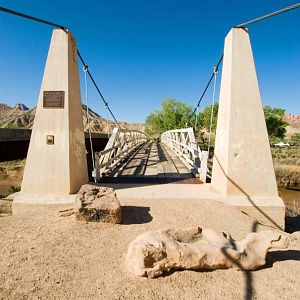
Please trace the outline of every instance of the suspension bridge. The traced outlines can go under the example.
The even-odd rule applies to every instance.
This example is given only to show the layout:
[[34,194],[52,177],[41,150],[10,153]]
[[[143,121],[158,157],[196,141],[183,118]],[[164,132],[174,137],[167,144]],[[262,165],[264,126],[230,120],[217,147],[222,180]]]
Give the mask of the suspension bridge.
[[[93,178],[96,183],[112,185],[117,189],[118,197],[162,198],[205,199],[222,202],[235,207],[262,222],[274,227],[284,228],[284,204],[278,194],[256,72],[247,26],[300,7],[299,3],[283,9],[249,21],[232,28],[225,39],[224,51],[213,70],[193,113],[197,115],[200,104],[210,84],[214,83],[212,104],[215,103],[216,82],[219,66],[223,63],[216,139],[212,170],[208,161],[210,149],[201,149],[196,141],[193,128],[184,128],[174,129],[163,133],[158,141],[148,140],[144,133],[122,128],[100,90],[85,60],[77,48],[75,38],[67,28],[61,25],[1,7],[0,11],[54,27],[46,64],[23,178],[21,193],[14,198],[15,203],[60,203],[74,201],[74,197],[82,185],[88,182],[86,155],[84,139],[78,66],[78,60],[82,63],[85,83],[85,103],[89,108],[89,96],[87,80],[90,80],[96,89],[105,107],[114,120],[116,125],[104,150],[94,153],[90,130],[89,133],[93,167]],[[260,148],[260,156],[256,154]]]
[[161,138],[161,142],[155,141],[147,141],[146,136],[140,132],[115,128],[104,150],[100,152],[95,152],[95,182],[102,182],[151,183],[182,181],[189,183],[194,181],[189,179],[202,176],[201,178],[205,183],[206,179],[206,168],[202,167],[207,165],[207,151],[201,151],[195,140],[193,128],[188,128],[168,131],[162,134]]

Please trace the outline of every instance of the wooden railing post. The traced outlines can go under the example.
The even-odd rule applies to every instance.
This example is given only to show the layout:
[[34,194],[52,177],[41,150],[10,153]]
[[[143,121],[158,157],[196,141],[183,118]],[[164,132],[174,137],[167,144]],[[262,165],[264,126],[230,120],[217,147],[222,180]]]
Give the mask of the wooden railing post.
[[208,155],[208,151],[201,151],[201,159],[200,176],[200,180],[204,183],[206,183],[207,177],[207,171]]
[[[182,161],[193,173],[197,173],[201,174],[202,170],[201,151],[198,146],[195,138],[193,128],[185,128],[181,129],[171,130],[164,132],[161,136],[161,141],[165,144],[173,151],[175,155],[179,157]],[[206,169],[207,167],[206,162],[202,164],[206,175]]]
[[100,180],[100,171],[99,160],[99,156],[97,152],[94,153],[95,165],[95,171],[94,169],[95,174],[96,182],[99,182]]
[[114,169],[121,161],[125,159],[127,155],[131,153],[134,149],[142,143],[146,142],[146,138],[145,134],[137,131],[133,131],[125,129],[114,128],[111,136],[104,150],[99,152],[95,153],[95,162],[96,180],[99,181],[103,173],[107,173]]

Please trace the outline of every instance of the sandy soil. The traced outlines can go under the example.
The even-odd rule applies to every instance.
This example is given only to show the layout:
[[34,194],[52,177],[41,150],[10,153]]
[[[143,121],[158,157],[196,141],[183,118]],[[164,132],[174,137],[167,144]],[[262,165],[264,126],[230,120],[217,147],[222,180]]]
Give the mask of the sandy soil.
[[60,217],[59,210],[63,207],[49,206],[20,216],[0,217],[0,299],[253,299],[300,299],[300,231],[290,234],[290,246],[288,250],[272,251],[268,256],[268,265],[263,269],[252,272],[245,272],[232,269],[206,272],[179,271],[157,279],[133,278],[124,271],[124,260],[129,243],[139,234],[147,230],[156,230],[160,228],[190,226],[208,227],[220,231],[230,232],[237,239],[243,239],[249,232],[262,230],[266,228],[256,224],[253,220],[234,209],[218,203],[179,200],[167,201],[154,200],[150,201],[127,200],[122,202],[124,209],[124,225],[116,225],[93,223],[76,223],[73,216]]

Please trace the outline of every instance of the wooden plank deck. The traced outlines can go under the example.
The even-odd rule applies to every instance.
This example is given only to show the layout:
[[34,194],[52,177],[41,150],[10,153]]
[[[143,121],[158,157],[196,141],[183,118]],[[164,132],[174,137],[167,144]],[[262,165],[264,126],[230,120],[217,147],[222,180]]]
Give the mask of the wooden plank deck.
[[194,178],[193,174],[188,169],[176,155],[166,146],[157,142],[147,142],[140,148],[122,165],[109,174],[105,181],[110,181],[113,177],[117,181],[122,182],[122,180],[129,181],[141,181],[145,180],[156,181],[165,181],[169,182],[173,181],[186,180]]

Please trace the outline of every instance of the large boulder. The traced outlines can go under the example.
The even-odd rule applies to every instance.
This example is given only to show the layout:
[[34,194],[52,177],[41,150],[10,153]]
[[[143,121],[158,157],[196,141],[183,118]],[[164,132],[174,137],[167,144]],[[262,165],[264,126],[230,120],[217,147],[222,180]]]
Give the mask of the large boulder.
[[126,269],[134,275],[154,278],[172,270],[178,270],[182,269],[193,270],[206,270],[232,268],[237,268],[241,270],[254,270],[266,264],[266,252],[271,248],[286,248],[288,245],[288,240],[283,234],[273,231],[268,230],[257,233],[250,233],[243,241],[235,241],[230,235],[225,233],[219,234],[211,229],[202,229],[198,227],[193,228],[179,229],[171,229],[145,232],[132,241],[129,246],[125,261]]
[[121,223],[122,218],[121,207],[120,203],[117,198],[114,188],[103,187],[99,187],[87,184],[83,185],[77,195],[75,202],[75,218],[80,221],[97,222],[111,223],[116,224]]

